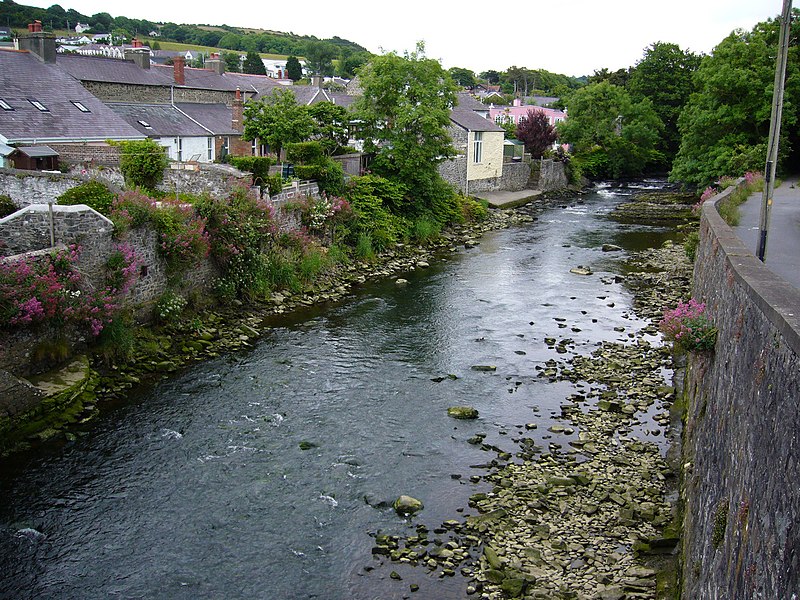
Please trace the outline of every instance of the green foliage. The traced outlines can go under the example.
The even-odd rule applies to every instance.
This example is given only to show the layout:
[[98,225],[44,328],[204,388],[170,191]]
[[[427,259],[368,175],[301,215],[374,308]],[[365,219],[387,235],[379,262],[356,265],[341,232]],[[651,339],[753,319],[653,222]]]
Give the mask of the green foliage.
[[68,190],[57,198],[57,204],[62,205],[74,205],[83,204],[106,216],[110,215],[112,206],[115,196],[104,184],[95,180],[80,184]]
[[159,323],[168,324],[180,318],[188,303],[184,297],[170,290],[164,293],[157,301],[154,308],[154,314]]
[[257,52],[252,51],[248,51],[242,66],[242,72],[247,74],[266,75],[266,69],[264,64]]
[[0,218],[7,216],[18,210],[18,208],[13,201],[10,196],[6,195],[0,194]]
[[678,116],[694,90],[693,76],[700,64],[700,56],[683,50],[676,44],[657,42],[645,49],[645,54],[631,72],[627,87],[634,100],[650,99],[656,113],[664,124],[664,133],[659,147],[670,161],[678,151],[680,140],[678,129]]
[[427,217],[421,217],[413,220],[411,227],[411,237],[415,242],[423,244],[433,240],[437,238],[441,230],[441,228],[439,224]]
[[727,500],[721,500],[718,505],[714,517],[712,535],[712,545],[715,550],[719,548],[724,540],[729,510],[729,504]]
[[99,357],[106,365],[112,365],[116,363],[128,361],[132,357],[135,347],[135,331],[137,327],[129,313],[120,313],[115,316],[111,322],[106,324],[97,339],[93,351],[94,355]]
[[318,75],[331,76],[335,73],[332,61],[338,53],[335,47],[322,41],[312,40],[307,43],[305,49],[306,64],[311,71]]
[[355,250],[355,254],[358,259],[369,262],[375,259],[376,257],[372,242],[372,238],[370,234],[366,232],[362,232],[358,235]]
[[288,78],[295,82],[302,79],[303,75],[302,70],[302,66],[300,62],[296,56],[289,56],[286,63],[286,74]]
[[455,83],[460,86],[466,88],[473,86],[476,82],[475,73],[469,69],[457,67],[452,67],[447,71]]
[[[751,32],[735,31],[721,42],[710,55],[703,58],[694,78],[697,91],[691,96],[678,120],[681,143],[670,174],[670,179],[702,188],[724,175],[738,176],[749,170],[763,169],[766,153],[764,144],[768,135],[779,23],[771,21],[756,26]],[[796,139],[797,112],[794,107],[800,105],[800,49],[797,44],[800,24],[794,22],[787,64],[781,141],[779,147],[779,164],[784,165],[792,150],[790,142]]]
[[438,164],[455,153],[447,131],[450,110],[456,101],[455,85],[439,62],[425,57],[423,44],[419,44],[416,51],[402,56],[390,53],[375,57],[359,72],[363,93],[356,103],[357,118],[361,120],[365,151],[376,154],[371,168],[378,174],[404,183],[408,188],[408,195],[399,213],[413,215],[422,213],[429,207],[437,191],[437,182],[441,180],[438,171]]
[[307,140],[314,131],[314,121],[308,111],[307,107],[298,105],[294,93],[290,90],[281,88],[274,91],[273,94],[261,100],[247,102],[244,109],[244,139],[259,139],[269,144],[272,150],[279,156],[283,145],[294,142],[301,142]]
[[596,174],[615,178],[641,175],[647,167],[655,163],[661,156],[656,149],[662,125],[648,98],[635,103],[624,89],[604,81],[589,85],[574,92],[568,100],[569,118],[558,124],[559,139],[572,145],[578,158],[590,153],[595,155],[591,160],[580,163],[585,175],[591,176]]
[[347,145],[349,134],[348,130],[350,118],[348,111],[343,106],[327,102],[319,102],[307,108],[315,123],[315,127],[312,137],[320,143],[325,153],[330,156],[336,154]]
[[151,191],[163,180],[164,170],[168,167],[169,161],[164,148],[151,139],[137,141],[124,141],[119,143],[121,149],[120,162],[120,167],[128,187],[140,187]]
[[404,186],[374,175],[352,178],[346,194],[354,215],[354,219],[347,236],[349,242],[356,244],[357,254],[359,245],[366,242],[362,241],[362,234],[368,234],[370,249],[383,249],[401,239],[406,223],[391,211],[391,206],[397,202],[402,202]]
[[699,244],[699,231],[692,231],[687,235],[683,245],[687,256],[691,262],[695,261],[697,249]]
[[229,72],[241,72],[242,67],[241,56],[238,52],[223,52],[222,55],[223,60],[225,63],[225,70]]
[[272,158],[268,157],[246,156],[241,156],[227,155],[224,160],[239,170],[252,173],[254,182],[263,186],[269,176],[269,169],[275,162]]
[[488,202],[484,200],[477,200],[467,197],[459,196],[458,201],[463,219],[464,222],[471,223],[480,222],[486,220],[489,214],[488,206]]
[[297,142],[286,145],[286,158],[288,162],[308,165],[320,163],[324,157],[323,147],[321,143],[317,141],[311,141],[309,142]]

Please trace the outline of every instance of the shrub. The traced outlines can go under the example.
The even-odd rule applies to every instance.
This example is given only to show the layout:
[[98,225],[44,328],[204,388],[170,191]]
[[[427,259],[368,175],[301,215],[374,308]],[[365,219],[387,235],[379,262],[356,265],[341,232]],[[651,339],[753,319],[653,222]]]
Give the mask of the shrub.
[[286,151],[286,157],[288,162],[301,164],[303,165],[318,164],[324,160],[325,154],[322,145],[316,141],[310,141],[308,142],[290,143],[285,145]]
[[413,240],[419,243],[424,243],[434,239],[439,235],[440,229],[439,225],[426,217],[422,217],[413,221],[411,229],[411,236]]
[[373,248],[372,241],[370,234],[363,231],[358,237],[355,249],[356,257],[361,260],[368,261],[374,260],[375,256],[375,252]]
[[10,196],[6,195],[0,194],[0,218],[7,216],[17,211],[18,208],[13,201]]
[[697,248],[699,244],[699,232],[693,231],[688,234],[684,242],[684,249],[688,258],[694,263],[696,256]]
[[151,139],[138,141],[124,141],[119,143],[121,148],[120,163],[120,168],[123,174],[127,185],[131,187],[141,187],[152,191],[163,179],[164,171],[170,163],[164,148]]
[[463,197],[459,197],[460,208],[462,213],[463,221],[470,223],[483,221],[487,219],[489,214],[488,203],[486,200],[476,200],[472,198]]
[[680,303],[674,310],[665,310],[663,318],[659,324],[659,329],[663,332],[666,339],[687,351],[696,351],[713,350],[718,332],[705,311],[706,305],[691,299],[685,303]]
[[161,323],[169,323],[179,318],[183,312],[187,305],[187,300],[181,296],[171,291],[167,291],[160,297],[155,306],[155,315]]
[[253,182],[260,185],[264,184],[269,176],[269,169],[275,162],[272,158],[268,157],[244,156],[235,156],[227,155],[226,161],[239,170],[252,173]]
[[101,182],[94,180],[79,185],[68,190],[57,199],[57,204],[62,205],[76,205],[83,204],[106,216],[110,215],[115,195]]

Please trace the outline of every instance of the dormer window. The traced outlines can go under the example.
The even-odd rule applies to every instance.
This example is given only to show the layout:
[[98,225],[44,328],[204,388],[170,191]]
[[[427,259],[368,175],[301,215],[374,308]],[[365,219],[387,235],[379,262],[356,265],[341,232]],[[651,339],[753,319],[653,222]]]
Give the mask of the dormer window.
[[71,101],[72,104],[79,110],[84,113],[88,113],[91,112],[85,105],[78,101]]
[[28,98],[29,103],[30,103],[41,112],[49,112],[49,109],[36,99]]
[[151,129],[152,128],[150,124],[147,122],[143,120],[138,120],[138,123],[147,129]]
[[0,108],[1,108],[6,111],[12,111],[15,109],[9,105],[6,101],[1,98],[0,99]]

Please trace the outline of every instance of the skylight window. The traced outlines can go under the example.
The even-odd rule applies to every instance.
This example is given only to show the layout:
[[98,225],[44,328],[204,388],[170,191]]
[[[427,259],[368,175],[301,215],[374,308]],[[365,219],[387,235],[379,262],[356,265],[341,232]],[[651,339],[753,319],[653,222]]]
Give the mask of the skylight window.
[[78,101],[71,101],[71,103],[83,113],[87,113],[91,112],[87,107],[80,102]]
[[150,124],[147,122],[143,120],[138,120],[138,123],[144,127],[148,129],[150,129],[152,128]]
[[6,101],[1,98],[0,99],[0,108],[1,108],[6,111],[12,111],[15,109],[9,105]]
[[40,102],[38,100],[29,98],[28,101],[36,108],[40,111],[43,112],[49,112],[49,109]]

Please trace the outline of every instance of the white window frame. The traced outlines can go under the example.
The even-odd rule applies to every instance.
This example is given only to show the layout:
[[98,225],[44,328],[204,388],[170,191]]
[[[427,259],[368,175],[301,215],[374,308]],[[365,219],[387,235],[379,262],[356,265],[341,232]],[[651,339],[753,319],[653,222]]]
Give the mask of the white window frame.
[[207,157],[208,161],[213,161],[214,157],[214,148],[213,137],[208,137],[207,140]]
[[473,163],[482,163],[483,139],[483,132],[477,131],[473,133]]

